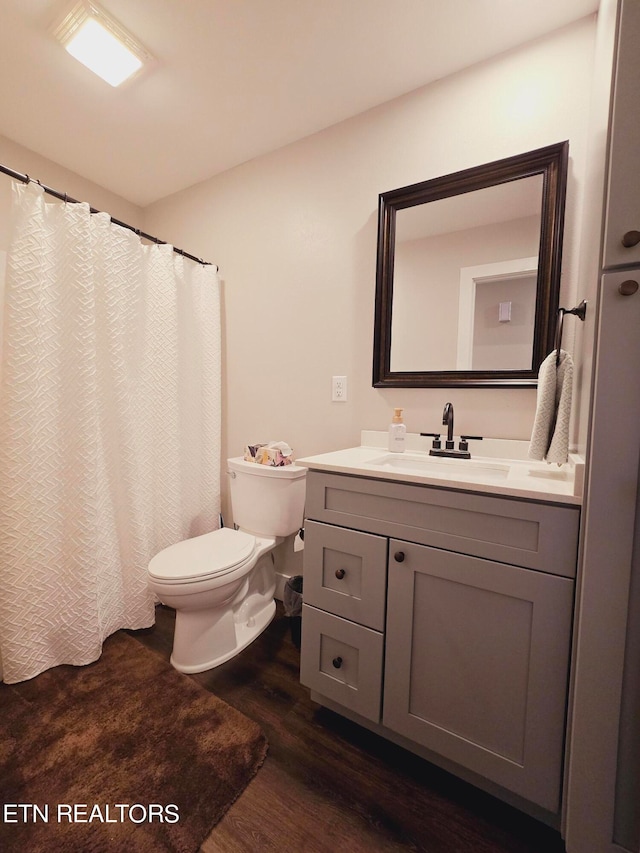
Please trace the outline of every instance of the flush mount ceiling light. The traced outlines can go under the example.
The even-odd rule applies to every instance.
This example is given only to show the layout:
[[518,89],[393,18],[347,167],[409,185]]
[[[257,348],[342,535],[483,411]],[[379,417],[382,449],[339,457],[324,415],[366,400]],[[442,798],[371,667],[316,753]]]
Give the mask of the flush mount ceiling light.
[[151,60],[151,56],[134,37],[92,0],[79,0],[54,29],[53,33],[69,53],[112,86],[118,86],[137,72],[147,62]]

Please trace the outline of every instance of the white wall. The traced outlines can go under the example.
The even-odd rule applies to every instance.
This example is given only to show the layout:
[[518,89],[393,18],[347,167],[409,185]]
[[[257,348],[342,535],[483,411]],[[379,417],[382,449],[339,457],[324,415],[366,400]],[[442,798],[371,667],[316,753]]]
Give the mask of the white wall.
[[[580,289],[576,276],[595,19],[589,18],[539,41],[445,79],[214,178],[157,203],[145,210],[145,229],[219,265],[224,285],[224,454],[238,454],[245,443],[273,439],[289,440],[298,456],[358,444],[361,428],[386,429],[393,406],[402,406],[411,432],[438,428],[444,403],[450,399],[455,405],[457,430],[483,435],[529,439],[535,407],[534,389],[372,389],[371,382],[378,193],[567,139],[571,140],[561,304],[575,304]],[[329,387],[334,373],[348,376],[348,403],[331,403]],[[565,346],[571,347],[573,331],[568,320]]]
[[[0,135],[0,163],[5,166],[21,174],[26,174],[48,186],[80,201],[85,201],[96,209],[106,211],[114,217],[133,226],[142,228],[142,214],[141,209],[94,183]],[[8,232],[11,197],[11,178],[0,173],[0,249],[7,249],[9,236]]]

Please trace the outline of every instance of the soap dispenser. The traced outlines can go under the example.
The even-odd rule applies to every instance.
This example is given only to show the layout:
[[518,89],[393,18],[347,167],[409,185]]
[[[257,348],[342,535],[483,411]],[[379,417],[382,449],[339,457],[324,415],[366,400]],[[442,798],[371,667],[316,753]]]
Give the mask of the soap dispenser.
[[395,408],[393,417],[389,429],[389,440],[388,447],[390,452],[403,452],[405,448],[406,425],[403,422],[402,414],[403,408]]

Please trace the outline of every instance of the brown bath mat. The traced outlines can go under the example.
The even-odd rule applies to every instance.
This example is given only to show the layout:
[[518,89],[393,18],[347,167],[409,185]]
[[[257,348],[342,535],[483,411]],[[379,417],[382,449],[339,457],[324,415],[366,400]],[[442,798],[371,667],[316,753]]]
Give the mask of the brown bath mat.
[[262,765],[268,746],[258,725],[197,685],[125,633],[118,632],[106,641],[101,659],[85,667],[58,666],[27,682],[11,685],[0,684],[0,849],[5,853],[164,853],[193,853]]

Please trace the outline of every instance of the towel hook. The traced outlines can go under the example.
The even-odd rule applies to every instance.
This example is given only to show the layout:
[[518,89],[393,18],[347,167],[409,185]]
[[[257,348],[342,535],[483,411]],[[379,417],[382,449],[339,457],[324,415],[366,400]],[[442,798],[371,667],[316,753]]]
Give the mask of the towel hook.
[[560,354],[562,339],[564,315],[569,314],[576,315],[582,321],[584,321],[586,316],[587,302],[583,299],[579,305],[571,309],[566,309],[561,307],[557,310],[560,316],[557,328],[555,345],[556,353],[556,368],[559,364],[560,360]]

